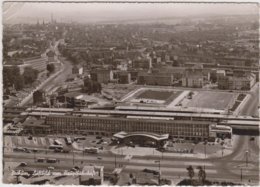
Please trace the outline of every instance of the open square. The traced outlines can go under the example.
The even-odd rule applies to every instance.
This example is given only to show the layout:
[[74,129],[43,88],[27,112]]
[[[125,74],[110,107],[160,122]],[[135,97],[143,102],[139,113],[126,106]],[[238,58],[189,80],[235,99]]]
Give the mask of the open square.
[[219,110],[224,110],[232,106],[229,105],[233,105],[233,101],[236,99],[236,95],[238,94],[223,92],[216,92],[204,91],[200,91],[202,92],[197,92],[193,95],[192,99],[190,99],[182,106],[188,107],[207,108]]

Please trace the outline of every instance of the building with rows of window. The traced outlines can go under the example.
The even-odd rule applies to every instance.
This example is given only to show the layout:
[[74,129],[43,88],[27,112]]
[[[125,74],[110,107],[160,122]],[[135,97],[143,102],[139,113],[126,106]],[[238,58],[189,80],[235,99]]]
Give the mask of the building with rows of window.
[[192,121],[168,120],[140,119],[130,118],[108,117],[81,116],[59,115],[50,115],[45,118],[45,123],[40,126],[32,126],[34,125],[27,126],[26,131],[33,134],[75,134],[88,135],[86,134],[98,135],[96,134],[110,136],[121,131],[132,132],[149,132],[153,133],[162,134],[168,133],[170,136],[175,137],[191,139],[197,139],[201,140],[209,138],[210,132],[209,134],[210,126],[214,123],[205,121]]

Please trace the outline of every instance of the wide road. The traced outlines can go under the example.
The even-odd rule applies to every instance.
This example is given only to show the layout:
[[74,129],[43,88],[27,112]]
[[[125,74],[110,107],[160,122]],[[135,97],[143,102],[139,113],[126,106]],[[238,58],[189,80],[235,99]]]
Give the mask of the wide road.
[[51,93],[53,89],[54,89],[59,86],[62,86],[63,84],[66,80],[68,76],[69,75],[70,75],[72,71],[72,67],[71,63],[63,58],[60,58],[60,59],[63,63],[63,68],[61,73],[56,77],[51,80],[42,87],[43,90],[46,90],[47,93]]
[[[30,169],[46,169],[49,165],[54,166],[56,170],[70,170],[74,165],[81,166],[85,164],[91,164],[104,165],[106,170],[113,170],[115,166],[119,168],[119,164],[124,168],[123,172],[131,172],[140,171],[147,168],[158,170],[159,165],[154,160],[160,160],[160,168],[162,172],[162,176],[177,176],[186,177],[187,173],[186,169],[190,164],[195,168],[198,166],[205,166],[207,174],[207,178],[212,179],[219,179],[229,181],[241,182],[241,167],[242,169],[242,178],[243,182],[248,182],[249,179],[251,183],[257,184],[259,181],[259,160],[258,162],[259,154],[259,146],[256,145],[258,138],[253,141],[250,141],[250,137],[246,136],[240,136],[237,143],[233,154],[220,158],[211,158],[205,159],[178,157],[163,157],[163,158],[156,156],[134,156],[130,159],[128,159],[124,156],[118,155],[116,156],[110,153],[94,155],[90,154],[74,153],[54,153],[48,152],[47,154],[43,152],[41,153],[26,153],[10,152],[4,154],[4,158],[5,164],[16,162],[27,162]],[[40,163],[36,163],[34,159],[38,157],[47,158],[55,158],[60,160],[60,162],[54,164]],[[247,150],[250,154],[248,156],[248,167],[246,167],[246,161],[245,156]],[[7,173],[7,168],[4,169]]]
[[240,110],[239,115],[257,116],[259,116],[258,110],[259,102],[259,83],[256,83],[256,84],[253,88],[250,93],[252,94],[248,97],[250,97],[246,103],[245,103],[244,107]]
[[[120,164],[124,167],[124,171],[127,172],[140,171],[146,168],[158,170],[158,165],[154,159],[134,158],[130,160],[125,160],[123,157],[117,158],[116,163],[114,157],[104,157],[100,156],[101,160],[97,159],[97,157],[88,155],[84,156],[80,155],[74,155],[74,162],[72,155],[68,155],[48,154],[47,156],[44,154],[36,154],[35,157],[52,158],[57,158],[61,162],[52,164],[46,163],[34,163],[34,154],[23,154],[13,153],[10,155],[5,155],[5,162],[26,162],[31,169],[41,169],[39,170],[47,169],[48,166],[53,166],[56,171],[62,171],[71,169],[74,166],[81,166],[84,164],[90,164],[104,165],[107,170],[113,170],[114,167]],[[205,166],[207,174],[207,178],[216,179],[214,178],[225,180],[240,181],[240,172],[239,168],[231,168],[227,170],[223,167],[221,161],[201,161],[195,159],[191,161],[181,158],[183,159],[173,160],[164,159],[160,161],[160,168],[163,176],[185,176],[187,172],[186,169],[189,165],[193,165],[194,169],[197,166]],[[253,182],[258,181],[259,173],[258,169],[252,168],[244,169],[244,180],[249,179]],[[244,161],[233,161],[228,163],[236,166],[240,165],[244,163]],[[258,164],[256,162],[250,161],[249,164],[254,165]],[[27,169],[19,167],[16,169]]]
[[[72,73],[72,66],[70,62],[61,57],[59,57],[58,60],[61,64],[61,70],[60,70],[57,72],[56,73],[57,75],[53,77],[49,77],[44,83],[39,86],[34,90],[40,89],[44,90],[48,93],[51,93],[54,88],[55,90],[55,87],[63,85],[63,84],[66,80],[68,76],[68,75]],[[20,106],[24,106],[27,104],[32,102],[32,94],[30,95],[24,99],[24,100],[20,105]],[[54,49],[56,54],[59,55],[58,46],[59,41],[58,40],[55,44]],[[51,76],[53,76],[52,74]]]

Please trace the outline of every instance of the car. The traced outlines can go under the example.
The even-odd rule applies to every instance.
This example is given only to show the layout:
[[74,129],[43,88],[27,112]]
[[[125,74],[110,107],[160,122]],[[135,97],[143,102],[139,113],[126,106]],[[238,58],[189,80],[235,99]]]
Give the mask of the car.
[[69,150],[64,150],[61,152],[65,153],[69,153],[71,151]]
[[55,168],[51,166],[50,166],[46,169],[50,170],[54,170]]
[[27,163],[25,162],[21,162],[19,166],[23,167],[27,166]]
[[26,148],[25,147],[24,152],[29,153],[31,153],[31,151]]
[[39,162],[43,163],[46,159],[44,158],[37,158],[37,162]]
[[250,141],[254,141],[255,139],[255,137],[250,137]]
[[102,139],[102,136],[96,136],[96,139]]
[[78,170],[74,168],[71,168],[70,171],[72,172],[76,172]]
[[75,137],[74,140],[86,140],[86,137],[82,137],[84,136],[80,137]]
[[77,170],[79,170],[81,168],[77,166],[73,167]]
[[102,158],[101,157],[97,157],[98,160],[102,160]]
[[59,153],[63,152],[62,151],[61,149],[55,149],[54,152]]
[[143,171],[143,172],[155,174],[153,175],[159,175],[159,172],[157,171],[145,168]]
[[29,135],[28,140],[32,140],[33,138],[34,137],[30,136]]
[[33,150],[32,148],[32,152],[36,153],[37,151],[38,153],[38,149],[34,148]]
[[24,152],[26,150],[24,148],[16,147],[12,149],[15,151],[19,151]]

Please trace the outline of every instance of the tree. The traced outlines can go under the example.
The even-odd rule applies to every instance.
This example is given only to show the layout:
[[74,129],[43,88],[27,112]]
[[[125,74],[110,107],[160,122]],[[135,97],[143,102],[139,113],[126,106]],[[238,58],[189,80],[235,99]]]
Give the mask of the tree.
[[5,85],[3,85],[5,89],[6,89],[11,86],[15,86],[13,87],[17,90],[19,90],[23,89],[24,85],[24,81],[23,76],[21,76],[19,68],[16,66],[13,66],[9,67],[4,67],[3,70],[3,84]]
[[27,84],[31,84],[37,79],[38,75],[38,70],[36,70],[30,67],[26,67],[24,70],[23,77],[24,79],[24,83]]
[[92,93],[101,93],[101,88],[102,90],[101,84],[99,82],[93,81]]
[[88,93],[92,93],[93,88],[93,84],[91,79],[87,77],[87,78],[84,79],[84,91]]
[[203,184],[204,184],[206,179],[206,173],[204,169],[200,166],[199,166],[196,168],[200,171],[198,173],[199,181]]
[[55,71],[55,67],[54,64],[47,64],[47,69],[46,67],[47,71],[50,71],[48,72],[53,73]]
[[190,164],[190,166],[186,168],[188,172],[188,175],[189,177],[191,181],[193,177],[194,177],[195,173],[193,168]]
[[188,97],[191,98],[192,98],[192,97],[194,93],[193,92],[189,92]]
[[84,86],[83,90],[88,93],[90,94],[93,93],[101,93],[101,88],[102,90],[101,84],[99,82],[93,81],[89,78],[88,77],[84,79]]

